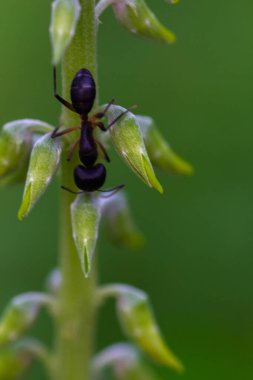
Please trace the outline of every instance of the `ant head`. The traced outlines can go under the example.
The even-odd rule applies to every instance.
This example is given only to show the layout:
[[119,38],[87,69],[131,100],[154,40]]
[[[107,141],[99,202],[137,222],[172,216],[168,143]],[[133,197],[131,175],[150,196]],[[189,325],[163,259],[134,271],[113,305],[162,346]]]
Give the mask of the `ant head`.
[[81,69],[76,73],[75,78],[81,77],[85,76],[93,78],[92,74],[91,73],[88,69],[84,68]]
[[72,82],[71,89],[71,96],[72,104],[76,112],[81,115],[88,115],[93,106],[94,101],[96,96],[96,85],[94,79],[92,75],[88,69],[82,69],[77,72]]

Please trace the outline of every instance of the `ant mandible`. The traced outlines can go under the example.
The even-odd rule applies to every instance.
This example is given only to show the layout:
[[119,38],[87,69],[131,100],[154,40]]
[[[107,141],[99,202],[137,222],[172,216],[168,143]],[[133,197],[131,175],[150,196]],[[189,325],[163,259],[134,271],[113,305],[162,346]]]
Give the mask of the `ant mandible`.
[[77,165],[74,170],[74,180],[76,185],[81,191],[75,192],[64,186],[62,186],[63,189],[76,194],[86,192],[92,192],[96,191],[107,192],[112,192],[120,190],[125,185],[120,185],[108,190],[99,190],[104,185],[106,177],[106,167],[101,163],[96,163],[98,156],[98,147],[100,147],[105,159],[110,162],[109,157],[104,147],[99,141],[95,139],[93,133],[97,126],[101,131],[105,132],[123,116],[129,109],[118,115],[106,128],[101,119],[105,116],[107,111],[114,102],[114,99],[107,105],[104,111],[100,112],[89,118],[88,115],[93,106],[96,95],[96,85],[93,77],[91,73],[88,69],[82,69],[77,72],[71,84],[71,103],[67,101],[57,94],[57,88],[56,69],[54,66],[53,71],[54,95],[57,100],[70,110],[80,115],[81,121],[81,126],[66,129],[61,132],[57,127],[52,134],[52,138],[59,137],[77,130],[81,131],[80,137],[71,147],[68,155],[67,160],[70,161],[75,150],[79,145],[79,158],[83,165]]

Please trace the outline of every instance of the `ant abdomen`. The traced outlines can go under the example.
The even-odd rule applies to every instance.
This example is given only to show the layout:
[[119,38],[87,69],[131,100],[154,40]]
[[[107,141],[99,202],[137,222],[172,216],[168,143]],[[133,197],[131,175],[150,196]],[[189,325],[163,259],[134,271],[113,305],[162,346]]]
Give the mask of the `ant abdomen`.
[[76,186],[82,191],[91,192],[95,191],[101,188],[104,184],[106,177],[106,170],[104,165],[100,163],[99,163],[94,166],[90,167],[87,168],[81,165],[76,166],[74,170],[74,178]]
[[72,104],[76,112],[81,115],[87,115],[91,111],[96,95],[96,85],[92,75],[88,69],[82,69],[77,72],[74,78],[71,85],[71,96]]

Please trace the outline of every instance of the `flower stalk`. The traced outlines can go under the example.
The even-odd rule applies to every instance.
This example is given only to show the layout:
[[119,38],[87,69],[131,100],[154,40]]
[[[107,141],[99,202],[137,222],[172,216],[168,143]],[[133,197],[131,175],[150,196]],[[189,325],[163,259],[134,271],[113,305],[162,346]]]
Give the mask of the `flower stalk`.
[[[59,296],[59,315],[55,323],[56,333],[56,360],[54,380],[91,380],[91,361],[93,350],[95,309],[94,296],[96,279],[95,268],[93,268],[92,274],[88,279],[84,278],[72,236],[70,207],[74,199],[73,195],[65,191],[61,191],[60,210],[60,260],[59,265],[62,277],[62,281]],[[82,67],[90,69],[96,79],[97,66],[96,59],[96,27],[94,10],[95,0],[80,0],[81,12],[74,37],[64,56],[62,67],[62,97],[69,99],[70,84],[76,72]],[[72,166],[76,165],[74,157],[71,163],[66,162],[67,150],[63,155],[61,170],[61,183],[66,186],[73,187]],[[64,128],[69,128],[80,124],[80,120],[76,115],[67,109],[62,108],[61,122]]]

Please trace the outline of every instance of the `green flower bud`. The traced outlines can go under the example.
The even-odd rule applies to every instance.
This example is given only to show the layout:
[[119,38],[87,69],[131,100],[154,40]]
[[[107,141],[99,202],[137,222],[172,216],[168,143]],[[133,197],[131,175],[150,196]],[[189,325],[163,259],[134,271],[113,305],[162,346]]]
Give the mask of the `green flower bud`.
[[20,378],[28,368],[31,363],[33,358],[39,359],[44,365],[50,376],[52,373],[52,363],[51,356],[45,346],[41,343],[33,339],[24,339],[6,348],[0,349],[0,380],[15,380]]
[[53,299],[49,296],[45,294],[41,293],[31,293],[33,292],[19,295],[14,298],[7,307],[0,321],[0,346],[10,342],[14,341],[25,331],[32,325],[38,315],[40,309],[42,305],[46,305],[52,308],[53,304]]
[[112,284],[103,287],[100,289],[98,294],[100,301],[109,296],[114,296],[116,299],[116,303],[118,315],[122,327],[127,336],[128,336],[154,360],[159,363],[167,366],[179,372],[183,372],[183,366],[181,362],[172,352],[165,343],[162,337],[152,312],[148,297],[143,291],[127,285],[116,284]]
[[164,138],[160,133],[155,124],[152,118],[146,116],[142,116],[138,115],[136,117],[141,129],[146,147],[150,158],[152,163],[165,171],[178,174],[188,175],[192,175],[194,171],[193,167],[191,165],[176,154]]
[[15,345],[4,349],[0,351],[0,380],[14,380],[18,379],[23,375],[30,365],[32,361],[32,355],[28,352],[20,347]]
[[22,119],[7,123],[4,125],[0,134],[0,173],[1,185],[2,183],[2,179],[7,176],[6,183],[15,182],[15,178],[19,176],[19,170],[21,172],[27,161],[32,147],[33,141],[32,132],[43,133],[54,129],[50,125],[39,120],[27,119]]
[[144,243],[144,238],[136,226],[133,220],[125,194],[123,191],[122,191],[108,198],[107,197],[104,208],[103,213],[106,220],[106,226],[107,232],[109,237],[112,242],[121,246],[132,249],[140,248]]
[[113,3],[113,7],[114,11],[116,17],[123,26],[131,33],[142,36],[147,37],[159,41],[167,43],[173,43],[176,38],[174,34],[162,25],[147,5],[144,0],[118,0]]
[[101,212],[99,204],[93,199],[89,196],[83,195],[85,194],[80,194],[72,204],[71,207],[72,229],[73,233],[73,237],[79,257],[82,269],[85,277],[87,278],[90,274],[92,261],[98,236],[98,230],[101,216]]
[[[156,177],[146,150],[139,125],[134,114],[129,112],[119,119],[110,129],[112,143],[119,154],[135,173],[149,186],[154,188],[161,193],[163,193],[163,189]],[[112,105],[107,112],[110,123],[111,122],[122,113],[126,110],[119,106]]]
[[97,354],[93,362],[93,372],[96,378],[102,378],[103,373],[105,372],[107,368],[112,370],[116,378],[120,380],[158,380],[152,372],[143,362],[139,352],[136,347],[130,344],[123,343],[119,343],[111,346],[105,349],[101,353]]
[[61,60],[66,49],[70,43],[74,35],[76,27],[80,13],[81,8],[78,0],[55,0],[52,4],[52,14],[51,18],[50,31],[51,39],[53,50],[53,63],[54,65],[58,64]]
[[61,154],[61,143],[60,139],[51,139],[51,133],[45,135],[38,139],[33,148],[31,155],[29,167],[23,196],[23,200],[20,208],[18,214],[18,218],[21,220],[28,215],[31,210],[36,203],[45,191],[50,183],[58,168],[60,160]]
[[0,177],[0,187],[2,187],[19,184],[24,182],[26,178],[26,174],[28,169],[29,161],[29,153],[27,152],[28,154],[24,156],[21,163],[15,170],[10,172],[10,173],[5,175],[2,177]]
[[1,179],[6,176],[11,175],[21,167],[23,162],[28,158],[32,145],[32,137],[29,133],[21,134],[14,134],[10,133],[4,129],[3,129],[0,135],[0,177]]

